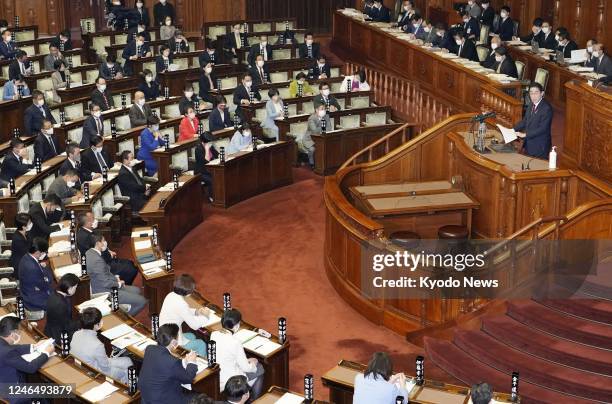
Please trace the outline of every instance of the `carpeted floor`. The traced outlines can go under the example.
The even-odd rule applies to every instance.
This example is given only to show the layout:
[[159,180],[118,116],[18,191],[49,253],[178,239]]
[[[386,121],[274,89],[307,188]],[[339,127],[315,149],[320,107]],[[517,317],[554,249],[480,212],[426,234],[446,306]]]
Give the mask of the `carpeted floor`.
[[[396,369],[404,369],[413,374],[415,356],[423,350],[406,342],[404,337],[370,323],[341,299],[327,281],[323,263],[324,217],[325,210],[322,194],[323,178],[314,175],[310,170],[294,169],[294,184],[253,198],[225,210],[205,206],[205,221],[185,237],[175,250],[177,273],[191,273],[198,281],[198,290],[215,303],[221,305],[223,292],[231,292],[233,306],[241,311],[245,320],[276,334],[278,316],[287,317],[290,346],[290,364],[291,388],[302,392],[304,374],[312,373],[316,378],[315,397],[325,399],[329,392],[321,386],[320,376],[342,359],[367,362],[373,352],[383,350],[392,354]],[[430,362],[427,368],[427,377],[454,381]]]

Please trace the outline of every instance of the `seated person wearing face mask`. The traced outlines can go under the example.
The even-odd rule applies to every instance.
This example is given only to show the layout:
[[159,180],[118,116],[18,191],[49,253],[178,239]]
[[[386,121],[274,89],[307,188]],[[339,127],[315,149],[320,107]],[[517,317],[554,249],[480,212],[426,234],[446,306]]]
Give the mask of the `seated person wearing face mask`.
[[123,50],[122,57],[125,61],[125,73],[128,75],[132,75],[134,72],[133,68],[132,61],[144,57],[150,57],[152,54],[149,45],[145,41],[144,35],[141,33],[137,35],[136,39],[129,42]]
[[86,259],[87,271],[90,277],[91,293],[108,293],[112,292],[112,288],[118,288],[118,296],[120,306],[124,306],[122,309],[126,310],[129,315],[134,316],[144,309],[148,301],[142,295],[142,290],[138,287],[129,285],[119,276],[112,274],[110,267],[102,255],[107,249],[107,243],[103,235],[96,233],[92,236],[95,247],[89,249],[86,253]]
[[202,184],[207,187],[208,198],[211,203],[213,202],[213,188],[212,175],[205,166],[210,162],[217,159],[219,154],[213,143],[214,139],[210,133],[211,132],[204,132],[199,137],[199,141],[195,148],[195,161],[194,174],[200,174],[202,177]]
[[105,150],[103,145],[104,141],[102,137],[95,135],[91,142],[91,147],[83,151],[81,156],[82,162],[82,169],[85,175],[93,175],[96,173],[101,175],[104,170],[108,170],[113,167],[113,162],[108,152]]
[[48,242],[43,237],[36,237],[33,240],[28,253],[22,257],[18,268],[20,285],[19,283],[20,296],[22,297],[28,319],[32,321],[40,320],[44,317],[47,306],[47,302],[51,292],[51,286],[53,282],[53,274],[45,262],[42,262],[46,259],[48,248]]
[[65,206],[71,203],[74,196],[80,197],[80,195],[74,187],[79,180],[78,171],[71,169],[69,169],[62,175],[57,176],[53,182],[49,186],[47,190],[47,194],[54,194],[61,199],[61,207],[64,212],[65,210]]
[[143,22],[139,22],[138,25],[136,25],[130,28],[128,32],[129,37],[132,38],[136,35],[141,33],[144,37],[146,42],[150,42],[151,38],[150,34],[147,30],[147,26]]
[[159,84],[154,78],[152,71],[148,69],[144,69],[142,75],[143,78],[139,84],[138,89],[139,91],[143,92],[147,101],[153,101],[160,97]]
[[183,141],[190,140],[198,136],[199,121],[195,112],[192,107],[188,107],[185,115],[182,119],[179,126],[179,137],[178,142]]
[[31,240],[29,236],[29,232],[33,225],[33,224],[28,213],[18,213],[15,218],[15,224],[16,230],[11,241],[11,245],[10,250],[11,250],[10,265],[14,271],[14,275],[18,280],[18,268],[21,258],[28,253],[31,244]]
[[104,121],[101,113],[101,109],[99,105],[91,102],[90,106],[91,110],[91,114],[86,118],[83,124],[82,136],[81,141],[79,146],[84,149],[91,147],[92,141],[96,136],[104,137]]
[[148,176],[152,176],[157,172],[158,168],[156,160],[152,156],[151,152],[156,149],[164,146],[164,140],[161,136],[159,130],[159,118],[155,116],[150,116],[148,119],[148,127],[143,130],[140,135],[140,147],[138,151],[137,158],[144,162],[146,172]]
[[310,136],[314,134],[322,134],[323,130],[323,122],[325,122],[326,131],[331,131],[333,129],[329,115],[326,110],[325,104],[318,104],[315,108],[315,112],[309,116],[307,130],[303,137],[301,142],[302,150],[308,154],[309,163],[311,167],[314,167],[314,155],[315,149],[314,142]]
[[272,60],[272,47],[268,44],[267,39],[267,35],[264,34],[260,36],[260,43],[252,45],[249,51],[248,58],[248,62],[250,67],[255,66],[255,62],[257,55],[261,55],[266,62]]
[[47,120],[53,124],[57,123],[51,112],[44,99],[44,94],[38,90],[34,90],[32,93],[32,104],[24,111],[24,129],[25,135],[37,135],[42,129],[44,121]]
[[157,73],[163,73],[168,71],[170,67],[173,63],[173,56],[170,49],[167,45],[162,45],[160,48],[159,54],[156,58],[156,69]]
[[146,347],[143,361],[138,379],[138,388],[141,393],[141,403],[146,404],[162,403],[187,404],[190,400],[191,392],[184,389],[182,385],[192,383],[198,371],[196,352],[191,351],[182,359],[173,355],[172,352],[176,350],[179,345],[178,340],[179,328],[176,324],[170,323],[160,326],[157,335],[157,344],[153,344]]
[[500,74],[504,74],[514,78],[518,78],[518,73],[514,62],[508,53],[506,48],[504,46],[500,46],[495,50],[496,54],[495,56],[497,65],[496,72]]
[[431,42],[432,46],[440,48],[445,51],[453,52],[456,46],[454,40],[448,30],[446,24],[442,23],[437,23],[435,27],[436,32],[434,37]]
[[99,76],[107,80],[119,79],[123,78],[123,69],[120,63],[116,62],[116,56],[110,53],[106,58],[106,62],[102,63],[99,68]]
[[80,321],[72,318],[72,309],[73,303],[70,298],[75,294],[79,281],[79,277],[72,273],[67,273],[60,278],[56,290],[52,292],[47,301],[47,318],[44,331],[45,334],[56,341],[61,341],[61,332],[68,332],[68,341],[70,341],[74,332],[80,328]]
[[207,38],[205,42],[206,42],[206,51],[202,53],[199,57],[199,62],[201,67],[205,66],[210,63],[211,64],[217,64],[221,62],[219,56],[216,51],[217,42],[213,40]]
[[232,376],[246,376],[248,383],[252,390],[251,398],[255,400],[261,395],[263,387],[263,381],[264,371],[263,367],[256,358],[247,358],[242,343],[234,334],[240,330],[241,314],[237,309],[231,309],[224,312],[221,320],[222,330],[212,332],[210,339],[216,341],[217,361],[220,367],[220,387],[222,392],[225,388],[226,384]]
[[52,122],[50,120],[44,119],[39,133],[36,138],[34,144],[35,158],[41,160],[39,161],[44,162],[56,156],[61,152],[57,138],[54,134],[54,130]]
[[[26,382],[25,374],[33,374],[37,372],[39,368],[43,366],[54,353],[55,347],[48,339],[42,340],[35,344],[19,344],[22,332],[19,328],[20,320],[17,316],[8,315],[0,320],[0,383],[9,383],[13,385]],[[23,360],[22,355],[29,354],[36,351],[41,352],[39,356],[30,361]],[[23,401],[11,401],[12,403],[19,402],[29,402],[25,400]],[[47,348],[42,349],[43,345]]]
[[478,57],[477,53],[476,48],[473,41],[465,38],[464,30],[460,29],[454,33],[454,37],[457,51],[456,52],[457,55],[462,58],[467,59],[478,62]]
[[132,151],[126,150],[121,153],[121,159],[122,165],[119,171],[118,178],[118,184],[122,194],[123,195],[130,197],[130,205],[133,211],[139,212],[145,204],[150,194],[150,188],[133,168],[134,162]]
[[[30,96],[30,90],[22,75],[18,75],[12,80],[5,83],[3,87],[3,101],[7,101],[19,99],[21,97]],[[21,95],[19,95],[19,90],[21,87]]]
[[[183,94],[179,101],[179,111],[181,115],[185,115],[188,108],[190,107],[195,109],[195,102],[198,101],[198,96],[194,92],[192,85],[188,82],[185,86]],[[204,107],[204,103],[200,103],[199,110],[202,110]]]
[[216,106],[211,112],[209,116],[209,130],[213,132],[227,128],[233,126],[233,123],[230,117],[229,111],[227,109],[227,101],[223,95],[218,94],[215,99]]
[[27,173],[33,166],[30,161],[27,160],[28,152],[23,141],[19,138],[12,138],[9,145],[12,151],[6,154],[2,162],[0,172],[0,177],[2,185],[6,186],[11,179],[15,179]]
[[314,36],[312,32],[307,32],[305,35],[305,42],[299,45],[299,58],[308,58],[316,60],[320,57],[320,45],[314,42]]
[[330,85],[326,82],[322,82],[319,86],[320,94],[314,97],[313,101],[313,105],[315,109],[322,105],[327,108],[332,112],[342,109],[340,105],[335,97],[331,95]]
[[153,116],[152,111],[150,105],[146,104],[146,100],[143,92],[137,91],[134,96],[134,101],[130,109],[129,114],[130,123],[132,128],[146,125],[150,117]]
[[257,55],[255,62],[255,64],[249,71],[253,80],[253,85],[258,86],[265,84],[269,82],[269,71],[268,67],[263,59],[263,55]]
[[490,46],[490,50],[488,54],[486,59],[479,64],[484,67],[490,69],[496,70],[497,68],[496,53],[496,49],[499,48],[502,43],[501,39],[497,35],[492,37]]
[[40,237],[47,241],[50,234],[53,232],[59,231],[61,228],[57,222],[59,218],[55,211],[60,209],[62,203],[59,197],[54,194],[47,193],[44,198],[40,203],[36,203],[31,206],[28,212],[33,223],[33,227],[30,231],[30,238]]
[[[77,219],[77,223],[79,227],[76,233],[76,240],[77,248],[83,257],[89,249],[95,247],[94,232],[98,227],[98,222],[95,218],[93,212],[79,212]],[[107,248],[106,250],[101,253],[106,263],[110,265],[110,270],[112,274],[120,277],[126,284],[131,285],[138,274],[138,270],[132,261],[126,259],[118,258],[115,252]]]
[[320,55],[318,59],[316,64],[312,68],[312,77],[316,79],[326,79],[331,77],[331,70],[330,66],[326,63],[326,59],[324,55]]
[[74,333],[70,345],[70,354],[79,360],[98,370],[104,374],[118,380],[123,383],[127,382],[128,368],[134,364],[129,357],[108,357],[104,345],[98,338],[98,333],[103,325],[103,320],[101,311],[94,307],[87,307],[80,315],[80,321],[82,328]]
[[231,139],[230,145],[228,146],[227,151],[228,154],[233,154],[251,147],[252,143],[252,135],[249,124],[245,122],[240,129],[235,132]]
[[233,102],[237,107],[235,112],[244,122],[245,118],[241,107],[251,105],[251,94],[252,96],[253,102],[257,101],[261,101],[261,96],[257,88],[253,85],[252,76],[248,73],[243,76],[242,83],[234,90],[233,97]]
[[212,105],[214,102],[214,96],[213,92],[217,90],[217,80],[213,73],[213,66],[212,62],[207,64],[203,65],[205,67],[201,70],[201,74],[199,80],[199,95],[202,100]]
[[92,104],[98,105],[103,112],[115,107],[114,106],[114,101],[110,93],[107,88],[106,81],[103,77],[98,77],[96,80],[96,88],[92,92],[91,98]]
[[290,98],[293,98],[301,96],[312,96],[315,94],[315,90],[309,83],[306,78],[306,74],[302,72],[297,74],[295,79],[290,82],[289,89],[289,94]]

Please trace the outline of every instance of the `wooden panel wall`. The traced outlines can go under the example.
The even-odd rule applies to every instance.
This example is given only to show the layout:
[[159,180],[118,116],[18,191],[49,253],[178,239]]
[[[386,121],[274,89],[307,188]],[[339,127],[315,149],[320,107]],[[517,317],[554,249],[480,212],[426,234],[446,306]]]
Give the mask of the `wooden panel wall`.
[[[564,26],[568,28],[574,40],[578,43],[580,47],[584,47],[588,39],[594,38],[612,48],[612,27],[605,23],[612,21],[612,2],[608,0],[492,0],[491,4],[497,11],[504,5],[510,6],[512,18],[521,20],[521,33],[525,34],[530,32],[532,22],[537,16],[553,22],[554,27]],[[415,0],[415,4],[424,15],[429,16],[430,7],[444,10],[449,14],[451,22],[456,22],[455,13],[452,6],[456,0]],[[384,0],[385,4],[393,10],[396,0]],[[362,7],[363,0],[355,0],[353,5],[358,8]]]
[[296,17],[298,21],[298,26],[302,28],[307,28],[319,33],[330,33],[332,29],[332,17],[333,11],[339,8],[350,7],[354,6],[354,0],[250,0],[246,0],[246,11],[247,19],[283,18]]

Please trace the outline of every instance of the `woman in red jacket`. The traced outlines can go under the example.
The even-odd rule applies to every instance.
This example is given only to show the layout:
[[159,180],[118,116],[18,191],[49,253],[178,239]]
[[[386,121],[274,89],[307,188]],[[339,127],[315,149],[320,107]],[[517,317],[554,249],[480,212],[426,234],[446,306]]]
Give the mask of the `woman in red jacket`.
[[197,117],[193,107],[188,107],[185,115],[181,121],[179,128],[179,137],[178,142],[183,141],[191,139],[198,136],[199,121]]

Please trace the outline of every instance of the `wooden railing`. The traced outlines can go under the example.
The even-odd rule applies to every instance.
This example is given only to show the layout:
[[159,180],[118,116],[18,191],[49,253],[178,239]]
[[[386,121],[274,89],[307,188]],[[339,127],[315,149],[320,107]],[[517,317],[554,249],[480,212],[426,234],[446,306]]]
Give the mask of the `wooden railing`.
[[[379,70],[364,67],[366,75],[366,79],[374,93],[374,99],[377,104],[391,106],[396,116],[406,122],[415,126],[415,134],[419,134],[449,117],[453,112],[452,106],[440,100],[421,89],[418,83],[409,81]],[[345,65],[345,75],[353,75],[361,66],[347,61]]]
[[523,103],[522,99],[518,99],[490,85],[486,85],[482,87],[481,104],[481,110],[484,112],[495,112],[497,115],[497,120],[501,122],[506,126],[513,127],[522,117],[522,113]]
[[[354,164],[369,162],[388,154],[392,149],[401,145],[408,141],[408,129],[412,124],[406,123],[360,151],[351,156],[340,168],[341,169]],[[367,155],[367,158],[363,157]]]

